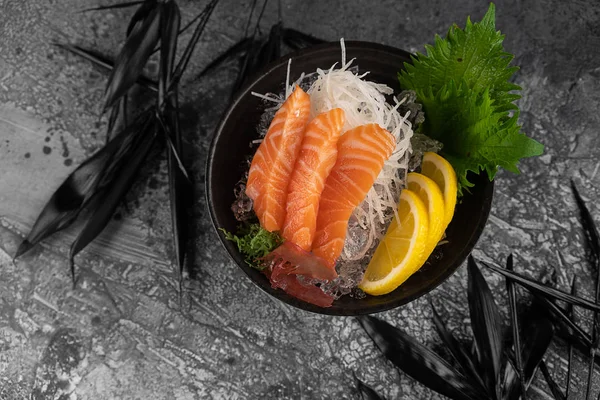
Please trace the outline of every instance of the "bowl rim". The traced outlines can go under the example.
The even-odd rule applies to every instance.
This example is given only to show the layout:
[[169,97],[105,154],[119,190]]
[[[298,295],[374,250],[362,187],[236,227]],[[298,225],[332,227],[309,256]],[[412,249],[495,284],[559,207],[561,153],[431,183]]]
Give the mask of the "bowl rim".
[[[294,60],[300,57],[313,57],[323,53],[329,53],[333,50],[341,51],[340,42],[329,42],[291,52],[272,62],[250,77],[238,92],[223,114],[214,132],[209,148],[205,171],[205,196],[213,229],[217,235],[221,244],[234,263],[241,269],[251,282],[269,296],[274,296],[276,300],[299,309],[318,314],[336,316],[354,316],[365,315],[387,311],[407,304],[430,292],[446,281],[464,262],[478,241],[485,227],[491,209],[494,187],[494,181],[488,181],[483,195],[483,203],[477,217],[477,226],[456,258],[457,262],[447,268],[429,285],[408,296],[395,300],[358,309],[323,308],[289,296],[281,296],[276,294],[285,294],[281,290],[272,288],[270,284],[262,285],[256,281],[250,273],[249,266],[244,267],[239,264],[227,246],[224,238],[218,227],[217,211],[212,201],[213,171],[212,165],[215,157],[216,145],[223,132],[225,126],[240,102],[249,95],[253,87],[267,75],[287,64],[290,59]],[[349,40],[344,42],[347,51],[350,49],[354,51],[365,49],[382,52],[410,59],[414,56],[405,50],[374,42]]]

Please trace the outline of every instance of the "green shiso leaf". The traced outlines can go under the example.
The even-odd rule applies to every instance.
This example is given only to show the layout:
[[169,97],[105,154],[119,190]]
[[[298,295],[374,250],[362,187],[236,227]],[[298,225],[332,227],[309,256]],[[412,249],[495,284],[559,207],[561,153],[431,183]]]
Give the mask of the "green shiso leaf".
[[426,118],[423,127],[423,133],[443,143],[442,155],[448,159],[455,169],[459,180],[459,194],[465,189],[474,185],[467,179],[467,173],[485,171],[491,181],[494,177],[499,166],[515,173],[519,172],[517,165],[520,159],[543,154],[543,145],[523,134],[517,122],[519,112],[515,102],[521,96],[515,93],[520,87],[509,81],[518,67],[510,66],[513,56],[505,51],[502,44],[504,37],[495,27],[495,7],[492,3],[482,21],[474,24],[468,18],[464,30],[453,24],[445,38],[436,36],[434,45],[426,46],[426,55],[418,53],[399,75],[400,84],[404,90],[414,90],[423,106]]

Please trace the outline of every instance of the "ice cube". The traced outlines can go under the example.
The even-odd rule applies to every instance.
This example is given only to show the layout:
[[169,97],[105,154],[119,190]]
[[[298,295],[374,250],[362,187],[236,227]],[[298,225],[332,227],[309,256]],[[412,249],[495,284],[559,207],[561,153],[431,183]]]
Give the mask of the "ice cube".
[[412,153],[409,162],[408,169],[412,171],[416,170],[420,166],[421,162],[424,152],[433,152],[437,153],[442,149],[443,145],[441,142],[434,140],[423,134],[415,133],[411,139]]

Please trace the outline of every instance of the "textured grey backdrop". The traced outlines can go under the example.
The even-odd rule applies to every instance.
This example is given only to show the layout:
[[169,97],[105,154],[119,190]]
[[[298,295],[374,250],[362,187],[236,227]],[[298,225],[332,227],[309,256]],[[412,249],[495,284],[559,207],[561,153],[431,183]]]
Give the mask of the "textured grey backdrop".
[[[167,260],[172,258],[165,158],[148,166],[128,197],[128,201],[106,233],[77,258],[80,280],[78,288],[72,291],[65,254],[74,233],[62,233],[14,264],[10,257],[50,194],[74,167],[103,144],[106,119],[99,114],[106,74],[91,64],[52,46],[51,42],[74,43],[114,55],[122,38],[131,10],[77,13],[80,8],[106,2],[66,0],[0,0],[0,399],[185,399],[275,398],[290,399],[357,399],[353,373],[391,399],[440,399],[387,364],[353,318],[332,318],[303,312],[278,303],[255,288],[225,254],[212,229],[204,202],[204,166],[211,135],[226,104],[225,97],[236,69],[227,67],[196,83],[190,78],[211,59],[241,37],[250,1],[221,1],[199,44],[190,73],[182,85],[186,117],[187,159],[195,177],[197,235],[194,258],[199,277],[187,283],[183,310],[178,304],[176,275]],[[574,177],[594,216],[600,214],[597,199],[600,186],[598,136],[600,97],[600,3],[596,1],[497,1],[497,27],[507,34],[505,45],[521,67],[514,80],[524,88],[521,121],[526,132],[546,145],[546,155],[521,163],[522,175],[498,174],[492,213],[474,254],[484,260],[500,263],[514,251],[517,269],[538,277],[560,264],[560,284],[567,285],[573,275],[591,276],[582,247],[583,239],[568,181]],[[464,0],[454,1],[282,1],[285,25],[331,40],[346,38],[379,42],[416,52],[454,22],[463,25],[468,14],[478,21],[488,7],[485,1]],[[405,307],[380,315],[432,346],[440,341],[432,331],[428,299],[435,303],[458,335],[469,334],[466,300],[466,272],[463,268],[429,295]],[[565,374],[564,348],[556,347],[546,358],[555,374]],[[206,2],[180,1],[185,23]],[[504,307],[503,280],[484,272]],[[276,2],[270,4],[263,20],[264,31],[277,19]],[[544,382],[535,380],[534,398],[548,398]],[[587,379],[583,370],[577,372],[576,385]],[[151,64],[148,73],[156,72],[157,64]],[[581,389],[572,398],[582,398]],[[594,395],[600,390],[597,378]]]

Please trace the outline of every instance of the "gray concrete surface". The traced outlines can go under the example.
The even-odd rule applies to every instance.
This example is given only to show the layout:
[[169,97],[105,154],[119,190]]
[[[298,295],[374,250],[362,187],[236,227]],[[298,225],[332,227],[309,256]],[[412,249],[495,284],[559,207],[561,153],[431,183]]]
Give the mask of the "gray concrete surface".
[[[186,138],[199,201],[195,208],[197,280],[187,280],[183,306],[178,305],[177,275],[169,263],[172,255],[165,158],[148,166],[128,197],[127,205],[98,241],[77,257],[80,285],[73,291],[65,255],[74,233],[60,234],[14,264],[10,259],[23,235],[27,232],[47,198],[74,167],[103,144],[106,119],[99,114],[106,74],[87,62],[53,47],[52,42],[74,43],[115,55],[131,11],[123,10],[78,14],[80,8],[106,2],[0,0],[0,399],[309,399],[358,399],[353,373],[391,399],[441,399],[386,363],[353,318],[333,318],[302,312],[272,300],[252,285],[226,255],[213,232],[203,200],[204,165],[211,135],[226,104],[224,96],[236,71],[228,67],[202,81],[191,83],[189,78],[212,58],[241,37],[249,1],[222,0],[199,45],[189,75],[182,85],[186,114]],[[524,88],[521,121],[526,132],[546,145],[546,155],[521,163],[522,175],[498,174],[492,214],[474,254],[484,260],[500,263],[513,251],[517,269],[539,277],[561,264],[560,282],[565,286],[575,274],[581,277],[584,286],[592,284],[582,245],[583,239],[568,181],[575,179],[594,216],[599,216],[600,156],[598,131],[600,100],[600,4],[596,1],[497,1],[497,27],[507,35],[505,45],[521,67],[514,80]],[[467,14],[478,20],[488,7],[484,1],[283,1],[285,24],[330,40],[343,38],[375,41],[416,52],[454,22],[463,25]],[[466,272],[463,268],[429,295],[404,307],[380,315],[432,346],[440,341],[432,331],[428,301],[432,299],[458,335],[470,335],[466,305]],[[555,375],[564,375],[566,351],[558,346],[546,357]],[[501,305],[505,305],[503,280],[484,271]],[[185,22],[206,2],[181,0]],[[265,30],[277,19],[276,2],[271,3],[262,22]],[[545,383],[536,379],[530,398],[547,399]],[[575,384],[585,383],[586,373],[578,369]],[[600,381],[595,377],[594,398],[600,389]],[[580,388],[571,398],[584,398]],[[577,356],[578,364],[583,369],[582,355]]]

